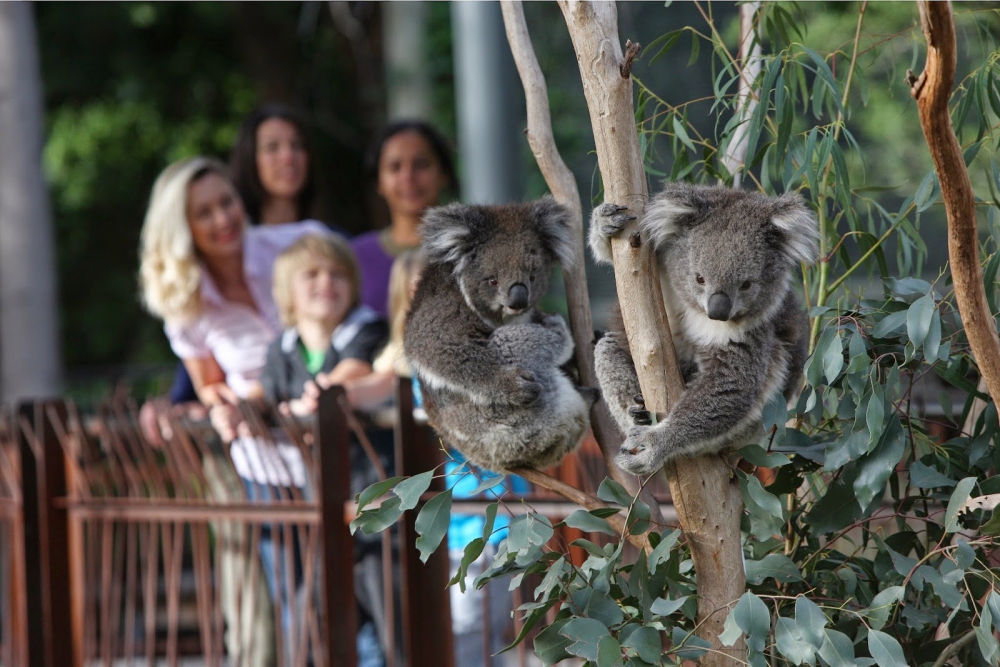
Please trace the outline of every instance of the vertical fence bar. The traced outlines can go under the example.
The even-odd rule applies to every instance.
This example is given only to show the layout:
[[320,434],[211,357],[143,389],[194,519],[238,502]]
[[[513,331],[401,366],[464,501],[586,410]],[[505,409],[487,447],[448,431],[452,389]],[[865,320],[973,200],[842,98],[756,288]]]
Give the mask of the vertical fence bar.
[[[454,667],[454,654],[449,593],[447,589],[450,565],[447,548],[439,548],[425,563],[421,563],[416,545],[415,519],[423,502],[414,510],[405,513],[400,525],[400,550],[402,581],[402,613],[405,659],[406,665],[434,665],[440,667]],[[431,429],[414,421],[412,384],[408,378],[397,378],[396,390],[397,421],[395,431],[395,455],[398,475],[408,476],[427,471],[441,463],[441,452]],[[443,490],[443,482],[436,479],[431,488],[438,491]]]
[[321,521],[320,528],[322,539],[321,560],[322,564],[321,583],[323,590],[323,615],[322,622],[325,627],[325,663],[331,667],[355,667],[357,660],[356,645],[357,621],[353,574],[354,554],[353,539],[344,518],[345,503],[351,498],[350,475],[350,450],[349,429],[346,418],[339,406],[338,398],[343,395],[343,389],[338,386],[323,391],[319,398],[316,450],[320,474],[317,492]]
[[[24,553],[26,571],[28,644],[27,667],[67,667],[73,664],[72,642],[65,639],[65,631],[73,626],[69,598],[66,594],[71,584],[69,561],[67,511],[55,507],[54,499],[66,496],[65,456],[54,429],[45,412],[46,404],[40,401],[21,404],[17,414],[31,426],[32,434],[19,429],[25,528]],[[64,404],[50,404],[65,416]]]

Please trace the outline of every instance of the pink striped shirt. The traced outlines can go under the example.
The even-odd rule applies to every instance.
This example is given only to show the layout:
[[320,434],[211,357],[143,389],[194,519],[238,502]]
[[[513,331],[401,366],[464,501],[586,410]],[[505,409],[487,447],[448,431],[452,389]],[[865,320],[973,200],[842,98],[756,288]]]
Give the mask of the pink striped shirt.
[[271,286],[273,265],[277,255],[302,236],[309,233],[331,234],[329,228],[314,219],[301,222],[281,225],[248,227],[244,233],[244,274],[250,292],[258,308],[257,312],[242,304],[230,302],[223,297],[207,271],[203,267],[200,285],[200,314],[196,319],[182,323],[172,322],[165,323],[165,331],[173,351],[180,359],[205,359],[213,357],[225,374],[227,384],[240,398],[246,398],[257,383],[265,362],[268,345],[281,331],[278,311],[273,299]]

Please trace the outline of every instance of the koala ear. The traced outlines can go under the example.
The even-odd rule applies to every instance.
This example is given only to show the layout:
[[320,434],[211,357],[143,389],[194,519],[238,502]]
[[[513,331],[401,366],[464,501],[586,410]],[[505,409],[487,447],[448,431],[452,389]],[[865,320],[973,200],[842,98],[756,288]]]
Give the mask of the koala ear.
[[546,247],[560,265],[567,268],[575,265],[577,261],[577,255],[572,239],[570,213],[565,207],[555,201],[552,196],[547,195],[531,203],[530,208],[530,214],[544,242]]
[[685,183],[673,183],[667,185],[663,191],[658,194],[651,200],[639,225],[642,235],[653,244],[654,249],[659,250],[685,229],[682,223],[687,215],[693,213],[704,204],[693,187]]
[[812,263],[816,259],[819,234],[818,223],[814,215],[798,194],[788,193],[778,197],[775,201],[775,209],[771,219],[772,224],[784,233],[784,243],[783,252],[793,264],[799,262]]
[[475,213],[470,206],[459,204],[452,204],[428,209],[425,213],[420,231],[429,261],[433,263],[452,263],[458,265],[474,248],[474,238],[470,225],[470,219]]

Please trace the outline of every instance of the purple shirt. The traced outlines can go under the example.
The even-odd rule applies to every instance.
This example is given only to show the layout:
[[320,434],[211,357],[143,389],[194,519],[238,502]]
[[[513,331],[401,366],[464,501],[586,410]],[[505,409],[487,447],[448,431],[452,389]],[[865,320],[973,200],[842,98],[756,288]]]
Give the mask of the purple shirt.
[[388,318],[388,290],[390,273],[395,257],[386,250],[381,241],[382,232],[377,230],[362,234],[352,239],[351,244],[356,255],[361,276],[361,303],[370,307],[384,317]]
[[320,222],[310,221],[270,226],[247,227],[244,232],[244,274],[258,311],[241,304],[230,302],[223,297],[207,271],[202,270],[200,286],[200,314],[192,321],[165,323],[165,330],[174,353],[181,359],[204,359],[212,356],[226,375],[226,383],[240,398],[245,398],[257,382],[265,363],[268,346],[281,330],[278,312],[271,291],[272,272],[275,259],[283,250],[301,237],[309,233],[330,234],[330,230]]

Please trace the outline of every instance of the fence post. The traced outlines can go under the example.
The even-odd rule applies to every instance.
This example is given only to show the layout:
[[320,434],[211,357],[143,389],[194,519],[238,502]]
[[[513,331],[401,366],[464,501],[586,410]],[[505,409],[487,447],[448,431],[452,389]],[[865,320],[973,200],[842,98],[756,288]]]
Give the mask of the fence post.
[[[454,655],[449,592],[447,586],[449,580],[450,564],[447,548],[440,548],[431,555],[426,564],[421,563],[416,545],[415,519],[423,503],[419,503],[415,510],[406,512],[400,523],[400,543],[402,587],[402,615],[404,650],[407,665],[434,665],[440,667],[454,667]],[[408,378],[397,378],[395,388],[397,412],[394,432],[397,475],[409,476],[427,471],[441,463],[442,457],[436,436],[429,427],[416,423],[413,416],[413,399],[412,384]],[[443,480],[437,479],[431,485],[432,490],[444,490]]]
[[356,644],[357,618],[353,573],[354,559],[353,539],[345,519],[345,504],[351,497],[350,474],[350,450],[349,427],[338,400],[344,394],[341,387],[335,386],[320,393],[317,417],[317,439],[315,447],[320,475],[317,491],[321,521],[322,553],[323,620],[326,627],[325,663],[331,667],[355,667],[357,660]]
[[70,604],[70,578],[67,512],[65,508],[57,508],[54,499],[67,497],[65,455],[54,429],[46,414],[46,408],[52,406],[66,414],[63,403],[37,401],[23,403],[18,406],[18,416],[29,424],[33,432],[33,438],[22,428],[17,429],[20,449],[24,520],[24,556],[27,599],[27,667],[67,667],[74,664],[73,644],[66,636],[72,627]]

